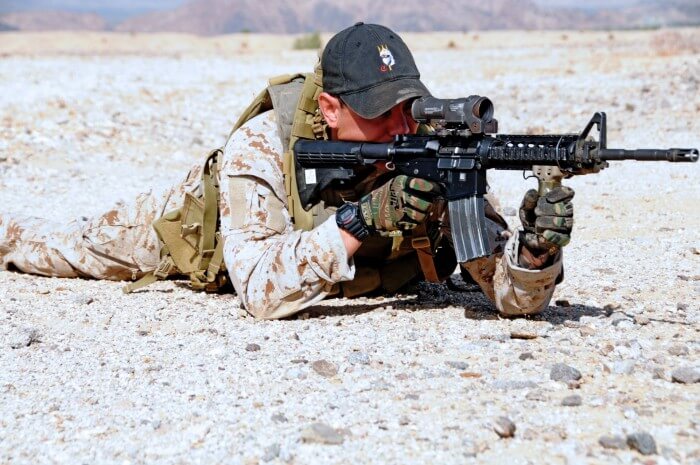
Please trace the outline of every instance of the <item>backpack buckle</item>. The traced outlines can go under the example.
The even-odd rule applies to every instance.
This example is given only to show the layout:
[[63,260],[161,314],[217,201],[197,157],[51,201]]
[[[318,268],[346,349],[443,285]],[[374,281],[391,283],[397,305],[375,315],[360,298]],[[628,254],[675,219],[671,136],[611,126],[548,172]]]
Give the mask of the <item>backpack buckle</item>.
[[161,260],[156,268],[153,273],[153,275],[161,279],[166,279],[175,266],[172,260],[168,255],[162,260]]

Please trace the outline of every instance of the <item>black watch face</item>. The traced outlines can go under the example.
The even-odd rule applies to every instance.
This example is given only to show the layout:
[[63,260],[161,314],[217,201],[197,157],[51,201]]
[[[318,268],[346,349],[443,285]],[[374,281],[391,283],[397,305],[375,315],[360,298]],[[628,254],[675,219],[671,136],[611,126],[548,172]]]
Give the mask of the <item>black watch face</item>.
[[354,215],[354,212],[352,208],[344,208],[341,212],[341,219],[342,223],[346,224],[353,220]]

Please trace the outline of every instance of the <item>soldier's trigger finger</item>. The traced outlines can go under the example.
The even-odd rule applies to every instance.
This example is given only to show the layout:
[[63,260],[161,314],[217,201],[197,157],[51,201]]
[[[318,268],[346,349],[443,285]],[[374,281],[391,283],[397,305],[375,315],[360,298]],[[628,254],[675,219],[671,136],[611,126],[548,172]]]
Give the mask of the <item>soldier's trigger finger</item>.
[[573,203],[569,201],[565,201],[554,203],[549,203],[545,197],[539,199],[534,213],[538,216],[564,216],[568,217],[573,216]]
[[551,230],[563,232],[570,232],[573,227],[574,221],[573,217],[555,216],[539,216],[536,221],[536,231],[539,233],[547,230]]
[[549,203],[555,203],[564,202],[573,198],[575,194],[574,190],[566,186],[559,186],[552,189],[548,192],[544,196]]
[[408,187],[416,191],[424,192],[428,193],[428,192],[436,194],[440,193],[440,189],[438,184],[431,181],[420,178],[409,178],[408,183]]

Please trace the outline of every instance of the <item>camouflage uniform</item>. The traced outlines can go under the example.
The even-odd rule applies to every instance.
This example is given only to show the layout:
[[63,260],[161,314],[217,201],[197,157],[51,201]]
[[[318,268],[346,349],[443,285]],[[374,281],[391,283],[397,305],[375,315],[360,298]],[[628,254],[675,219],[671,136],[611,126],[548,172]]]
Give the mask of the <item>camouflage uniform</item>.
[[[311,231],[295,230],[287,209],[282,164],[283,146],[278,136],[274,112],[270,111],[252,119],[232,135],[226,145],[220,170],[220,228],[224,241],[224,260],[235,289],[246,309],[258,318],[279,318],[290,315],[321,300],[334,291],[334,284],[342,282],[346,296],[359,294],[362,290],[352,289],[355,275],[377,272],[370,267],[356,267],[355,262],[375,254],[371,248],[377,241],[367,240],[353,258],[349,258],[332,214]],[[66,226],[54,225],[40,219],[13,219],[0,215],[0,265],[13,265],[21,271],[48,276],[73,277],[90,277],[115,280],[134,279],[153,269],[159,261],[158,241],[150,224],[165,212],[181,205],[184,193],[198,189],[200,169],[194,168],[183,183],[161,195],[143,194],[130,206],[120,204],[104,215],[88,221],[75,221]],[[517,265],[517,234],[504,245],[503,252],[469,263],[468,270],[502,313],[515,315],[540,312],[548,303],[562,268],[561,254],[545,270],[527,270]],[[412,249],[398,255],[399,266],[418,266]],[[499,240],[497,224],[490,220],[494,250]],[[390,263],[383,272],[383,279],[391,279]],[[366,183],[365,190],[376,186]]]

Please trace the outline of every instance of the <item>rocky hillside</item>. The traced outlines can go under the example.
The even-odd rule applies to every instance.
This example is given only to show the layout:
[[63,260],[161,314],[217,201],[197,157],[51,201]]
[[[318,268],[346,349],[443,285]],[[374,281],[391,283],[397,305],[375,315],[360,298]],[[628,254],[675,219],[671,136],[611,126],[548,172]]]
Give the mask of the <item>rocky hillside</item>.
[[61,11],[24,11],[0,15],[0,32],[5,26],[9,30],[38,31],[57,30],[76,30],[101,31],[107,29],[107,23],[105,19],[98,14],[90,13],[80,13]]
[[417,0],[377,4],[368,0],[357,0],[353,2],[329,2],[325,0],[300,0],[292,4],[283,0],[270,0],[265,3],[253,0],[191,0],[176,8],[134,15],[118,23],[112,28],[104,18],[94,13],[61,13],[45,11],[30,11],[0,15],[0,23],[23,30],[51,30],[62,29],[85,30],[102,30],[113,29],[126,32],[183,32],[204,35],[215,35],[239,32],[296,33],[315,31],[333,32],[357,21],[378,22],[402,31],[454,31],[500,29],[620,29],[678,25],[700,24],[700,5],[694,0],[639,0],[632,5],[590,9],[575,9],[560,7],[548,7],[532,0],[497,0],[490,2],[480,2],[476,0],[434,0],[427,9],[424,2]]

